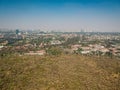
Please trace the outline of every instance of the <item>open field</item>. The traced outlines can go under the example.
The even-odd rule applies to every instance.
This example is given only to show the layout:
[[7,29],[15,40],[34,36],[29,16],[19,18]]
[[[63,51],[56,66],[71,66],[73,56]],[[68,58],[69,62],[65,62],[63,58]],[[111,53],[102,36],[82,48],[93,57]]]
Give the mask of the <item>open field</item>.
[[114,58],[112,59],[105,57],[101,57],[101,58],[93,56],[92,57],[88,56],[72,55],[49,56],[16,56],[12,55],[14,56],[9,56],[1,58],[0,59],[0,90],[120,90],[120,60]]

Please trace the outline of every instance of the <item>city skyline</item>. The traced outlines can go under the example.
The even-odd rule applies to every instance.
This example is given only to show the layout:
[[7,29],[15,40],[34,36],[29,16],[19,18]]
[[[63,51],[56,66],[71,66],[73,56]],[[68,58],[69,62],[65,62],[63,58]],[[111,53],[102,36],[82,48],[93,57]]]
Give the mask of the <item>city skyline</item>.
[[38,29],[42,30],[51,31],[49,30],[64,31],[79,31],[82,29],[83,29],[88,32],[92,31],[105,32],[120,32],[120,1],[118,0],[0,0],[0,28],[17,29],[22,29],[29,30],[27,29],[38,30]]

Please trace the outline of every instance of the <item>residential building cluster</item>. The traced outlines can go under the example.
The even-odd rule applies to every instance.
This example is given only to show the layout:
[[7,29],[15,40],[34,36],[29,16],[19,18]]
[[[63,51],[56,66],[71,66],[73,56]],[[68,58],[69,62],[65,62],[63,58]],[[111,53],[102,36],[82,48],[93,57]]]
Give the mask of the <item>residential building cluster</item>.
[[51,47],[60,47],[60,50],[61,48],[63,52],[80,54],[85,55],[111,55],[115,56],[120,57],[120,33],[116,33],[112,32],[111,33],[103,32],[105,33],[97,32],[87,32],[83,33],[79,32],[52,32],[34,31],[21,31],[17,29],[18,30],[8,31],[0,31],[0,53],[1,55],[5,55],[5,50],[8,54],[10,51],[14,53],[18,53],[24,55],[43,55],[47,54],[46,50],[47,50]]

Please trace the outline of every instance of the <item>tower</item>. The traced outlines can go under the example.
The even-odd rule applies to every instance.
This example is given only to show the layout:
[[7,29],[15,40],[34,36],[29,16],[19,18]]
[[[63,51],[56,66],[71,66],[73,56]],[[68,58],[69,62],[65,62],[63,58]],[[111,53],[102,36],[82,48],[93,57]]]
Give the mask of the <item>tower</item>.
[[16,33],[18,36],[19,32],[19,29],[16,29]]

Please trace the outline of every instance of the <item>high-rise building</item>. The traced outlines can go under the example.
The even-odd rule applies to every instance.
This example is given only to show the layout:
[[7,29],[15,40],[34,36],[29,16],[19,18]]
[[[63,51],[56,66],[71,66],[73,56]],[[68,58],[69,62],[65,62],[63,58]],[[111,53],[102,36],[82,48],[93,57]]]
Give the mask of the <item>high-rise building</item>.
[[82,28],[81,30],[81,34],[84,34],[84,30]]
[[19,29],[16,29],[16,33],[18,36],[19,32]]

